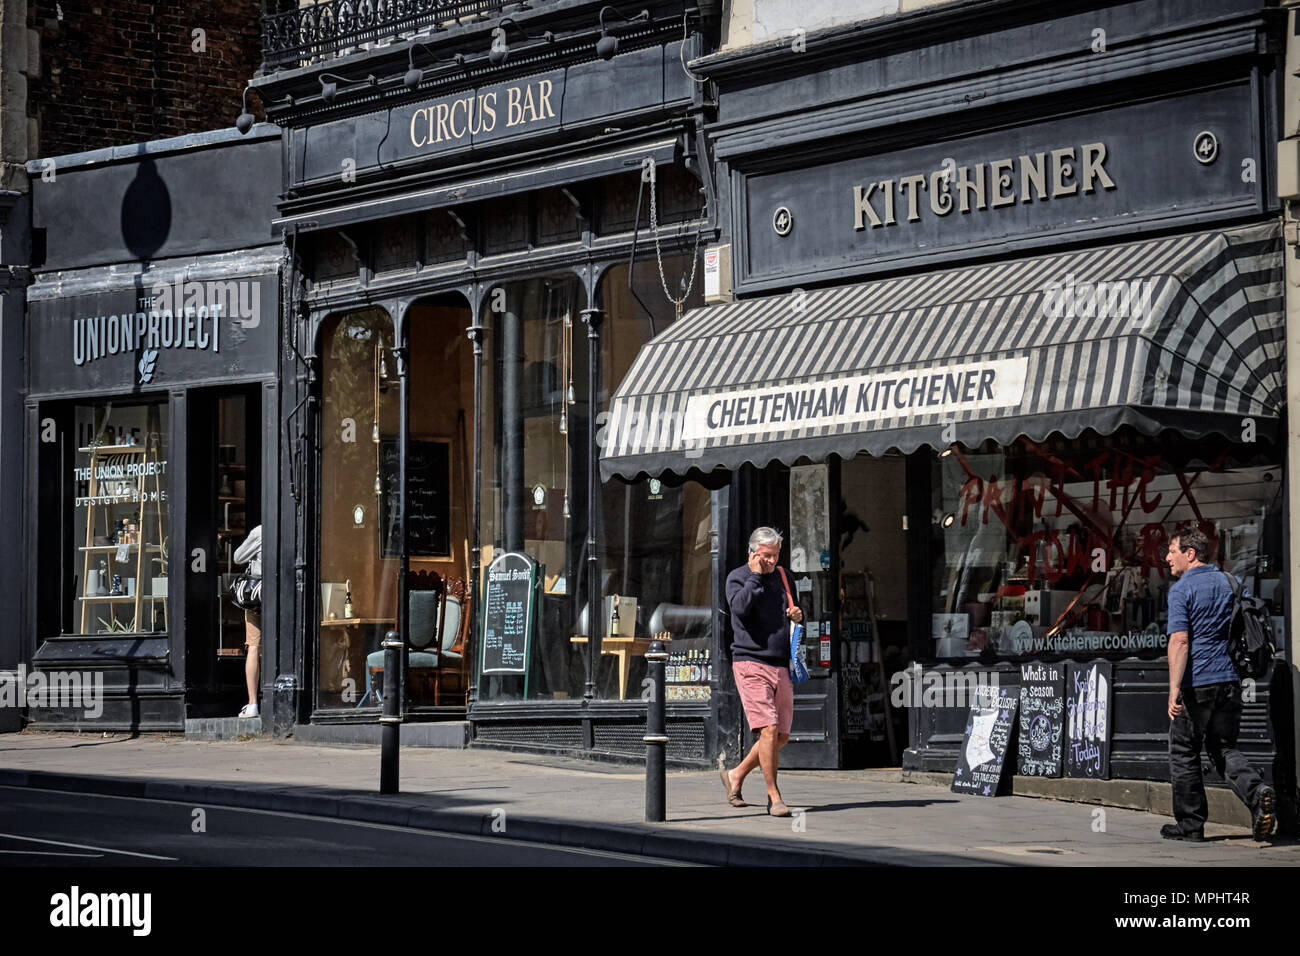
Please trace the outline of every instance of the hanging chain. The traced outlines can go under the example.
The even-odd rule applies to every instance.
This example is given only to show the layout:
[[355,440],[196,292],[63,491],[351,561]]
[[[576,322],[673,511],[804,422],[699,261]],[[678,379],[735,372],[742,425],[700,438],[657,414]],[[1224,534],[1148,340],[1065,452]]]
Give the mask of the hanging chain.
[[692,256],[692,266],[689,280],[681,297],[677,298],[672,295],[667,285],[659,234],[656,197],[657,185],[656,165],[652,159],[647,159],[650,185],[650,226],[654,235],[657,263],[662,286],[666,296],[675,307],[675,318],[680,318],[683,313],[683,306],[692,291],[698,263],[698,251],[702,232],[697,230]]

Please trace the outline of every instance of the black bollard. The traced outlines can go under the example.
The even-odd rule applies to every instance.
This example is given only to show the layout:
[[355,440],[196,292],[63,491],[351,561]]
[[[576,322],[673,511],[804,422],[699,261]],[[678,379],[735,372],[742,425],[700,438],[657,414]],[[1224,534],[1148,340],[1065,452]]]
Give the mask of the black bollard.
[[647,822],[664,822],[666,818],[666,748],[668,737],[666,733],[665,664],[668,657],[661,635],[655,635],[645,655],[650,683],[647,716],[647,732],[643,739],[646,744],[646,783],[645,818]]
[[401,716],[399,708],[400,700],[400,676],[402,643],[397,632],[389,630],[382,644],[384,651],[384,690],[381,723],[381,773],[380,792],[384,794],[397,794],[399,787],[399,756]]

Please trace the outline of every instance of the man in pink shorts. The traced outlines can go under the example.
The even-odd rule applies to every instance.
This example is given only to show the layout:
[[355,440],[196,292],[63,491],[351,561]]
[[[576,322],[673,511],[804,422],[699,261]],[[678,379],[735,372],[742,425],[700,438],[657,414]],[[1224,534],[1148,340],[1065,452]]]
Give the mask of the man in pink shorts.
[[802,611],[790,600],[786,580],[777,565],[783,538],[771,527],[760,527],[750,535],[748,564],[731,572],[726,581],[725,593],[732,620],[734,636],[732,644],[733,673],[748,723],[759,738],[741,763],[733,770],[720,769],[730,805],[740,807],[746,806],[740,791],[747,774],[761,765],[768,795],[768,813],[775,816],[791,816],[777,786],[778,752],[788,741],[793,717],[793,686],[789,672],[789,621],[802,622]]

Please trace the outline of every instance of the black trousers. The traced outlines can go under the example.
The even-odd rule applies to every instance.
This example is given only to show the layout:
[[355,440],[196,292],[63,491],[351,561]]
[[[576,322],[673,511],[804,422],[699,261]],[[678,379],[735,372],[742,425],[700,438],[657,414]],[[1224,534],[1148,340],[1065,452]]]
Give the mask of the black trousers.
[[1169,742],[1173,811],[1177,823],[1184,832],[1202,832],[1208,813],[1200,756],[1203,743],[1216,770],[1230,785],[1239,798],[1252,810],[1262,778],[1236,747],[1242,708],[1240,684],[1236,682],[1225,682],[1183,690],[1184,712],[1171,722]]

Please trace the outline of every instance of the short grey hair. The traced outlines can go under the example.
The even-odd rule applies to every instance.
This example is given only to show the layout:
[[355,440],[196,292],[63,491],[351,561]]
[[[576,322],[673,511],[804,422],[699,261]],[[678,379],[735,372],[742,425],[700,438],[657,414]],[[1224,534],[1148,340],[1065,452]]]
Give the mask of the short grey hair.
[[748,544],[749,553],[754,553],[761,545],[775,544],[779,549],[783,541],[782,533],[771,527],[763,526],[754,530],[750,536]]

